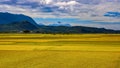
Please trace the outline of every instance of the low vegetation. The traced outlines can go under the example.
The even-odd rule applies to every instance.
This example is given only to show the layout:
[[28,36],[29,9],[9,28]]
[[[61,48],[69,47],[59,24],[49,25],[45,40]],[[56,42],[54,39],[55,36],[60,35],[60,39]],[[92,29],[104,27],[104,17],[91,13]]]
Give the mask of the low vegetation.
[[120,68],[120,34],[0,34],[0,68]]

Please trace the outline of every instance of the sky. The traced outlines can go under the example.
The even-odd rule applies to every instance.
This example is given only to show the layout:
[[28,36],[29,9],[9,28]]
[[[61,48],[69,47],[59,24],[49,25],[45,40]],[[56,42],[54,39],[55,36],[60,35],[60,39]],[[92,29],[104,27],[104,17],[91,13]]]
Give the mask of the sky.
[[50,24],[55,23],[59,21],[61,21],[63,23],[68,23],[75,26],[81,25],[79,26],[85,26],[94,27],[105,28],[109,29],[120,30],[120,0],[0,0],[0,12],[7,12],[17,14],[24,14],[29,16],[33,18],[37,23]]

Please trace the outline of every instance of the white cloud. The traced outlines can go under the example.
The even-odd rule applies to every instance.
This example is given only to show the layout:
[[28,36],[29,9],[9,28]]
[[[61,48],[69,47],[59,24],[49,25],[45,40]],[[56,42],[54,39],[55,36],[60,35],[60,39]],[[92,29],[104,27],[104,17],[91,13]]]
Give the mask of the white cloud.
[[12,0],[0,0],[0,2],[3,2],[10,1]]
[[53,13],[47,13],[41,12],[40,13],[39,8],[34,9],[29,6],[23,6],[25,7],[21,6],[17,5],[19,6],[9,5],[0,4],[0,12],[8,12],[16,14],[22,14],[27,15],[34,18],[35,17],[44,17],[42,18],[51,17],[55,17],[55,16],[51,14]]
[[[100,1],[96,0],[17,0],[17,3],[14,5],[4,4],[0,4],[0,11],[12,12],[19,13],[17,12],[21,13],[34,17],[71,17],[83,19],[90,20],[99,21],[103,21],[110,22],[108,21],[112,22],[110,21],[119,22],[120,20],[120,19],[116,18],[106,17],[102,16],[107,12],[111,11],[116,12],[120,12],[120,0],[98,0]],[[51,12],[48,12],[48,13],[41,10],[49,10],[47,11],[51,10]],[[0,0],[0,2],[9,1],[11,0]],[[25,5],[19,5],[21,4],[27,4]],[[47,9],[48,8],[50,9]]]
[[49,4],[53,2],[53,0],[45,0],[46,4]]
[[[112,17],[106,17],[103,15],[107,12],[120,12],[120,0],[4,0],[0,0],[0,12],[7,12],[19,14],[24,14],[32,17],[34,18],[38,17],[36,18],[77,18],[83,20],[89,20],[97,23],[92,24],[92,22],[89,23],[91,24],[84,24],[78,23],[81,25],[89,26],[94,27],[92,26],[103,27],[110,28],[114,29],[120,29],[120,28],[119,28],[120,24],[110,24],[113,23],[117,23],[115,22],[119,23],[120,22],[120,18]],[[101,24],[98,24],[101,22],[105,22],[109,23],[105,25]],[[14,2],[16,1],[16,3]]]
[[69,6],[67,5],[71,6],[69,5],[75,5],[80,4],[78,2],[74,1],[69,1],[67,2],[59,2],[55,3],[55,5],[60,6]]

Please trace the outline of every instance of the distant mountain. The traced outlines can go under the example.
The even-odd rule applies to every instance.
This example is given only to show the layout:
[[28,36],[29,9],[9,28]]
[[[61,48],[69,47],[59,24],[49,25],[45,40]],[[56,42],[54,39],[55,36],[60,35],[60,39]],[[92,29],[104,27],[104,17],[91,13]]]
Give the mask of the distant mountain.
[[15,31],[19,32],[17,31],[27,30],[31,30],[38,29],[38,26],[34,20],[30,17],[25,15],[19,14],[18,14],[4,13],[0,12],[0,32],[7,32],[5,31],[10,32]]
[[7,13],[0,12],[0,24],[7,24],[15,22],[19,22],[26,21],[30,22],[32,24],[37,26],[37,25],[34,20],[30,17],[22,14],[13,14],[9,13],[5,12]]
[[46,26],[44,24],[40,23],[37,25],[42,26]]
[[37,27],[31,23],[27,21],[22,21],[20,22],[16,22],[5,24],[0,24],[0,32],[18,32],[27,30],[31,31],[39,28]]
[[42,33],[55,33],[68,34],[76,34],[89,33],[120,33],[120,31],[107,29],[101,28],[88,27],[80,26],[73,26],[69,27],[63,26],[41,26],[43,27],[38,27],[40,28],[36,30],[33,32]]
[[26,32],[24,33],[28,32],[26,33],[30,32],[35,33],[50,33],[54,34],[59,33],[64,34],[68,33],[66,34],[74,34],[89,33],[120,33],[120,31],[115,30],[111,30],[102,28],[86,27],[82,26],[72,26],[69,24],[64,24],[60,22],[53,24],[52,24],[48,26],[46,26],[42,24],[37,24],[31,17],[20,14],[3,13],[2,13],[0,13],[0,32],[3,33],[7,33],[5,32],[12,33]]
[[60,22],[58,22],[54,24],[50,24],[47,26],[65,26],[70,27],[72,25],[68,24],[64,24]]

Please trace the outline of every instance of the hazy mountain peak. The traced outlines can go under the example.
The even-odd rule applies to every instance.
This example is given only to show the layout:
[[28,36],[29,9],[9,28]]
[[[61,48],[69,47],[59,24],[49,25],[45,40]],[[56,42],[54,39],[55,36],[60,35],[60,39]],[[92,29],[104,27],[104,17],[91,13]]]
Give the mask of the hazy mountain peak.
[[30,17],[22,14],[14,14],[6,12],[4,12],[6,13],[0,12],[0,24],[6,24],[16,22],[27,21],[37,26],[36,22]]
[[49,24],[49,26],[65,26],[70,27],[72,25],[65,23],[63,23],[59,21],[57,23]]

